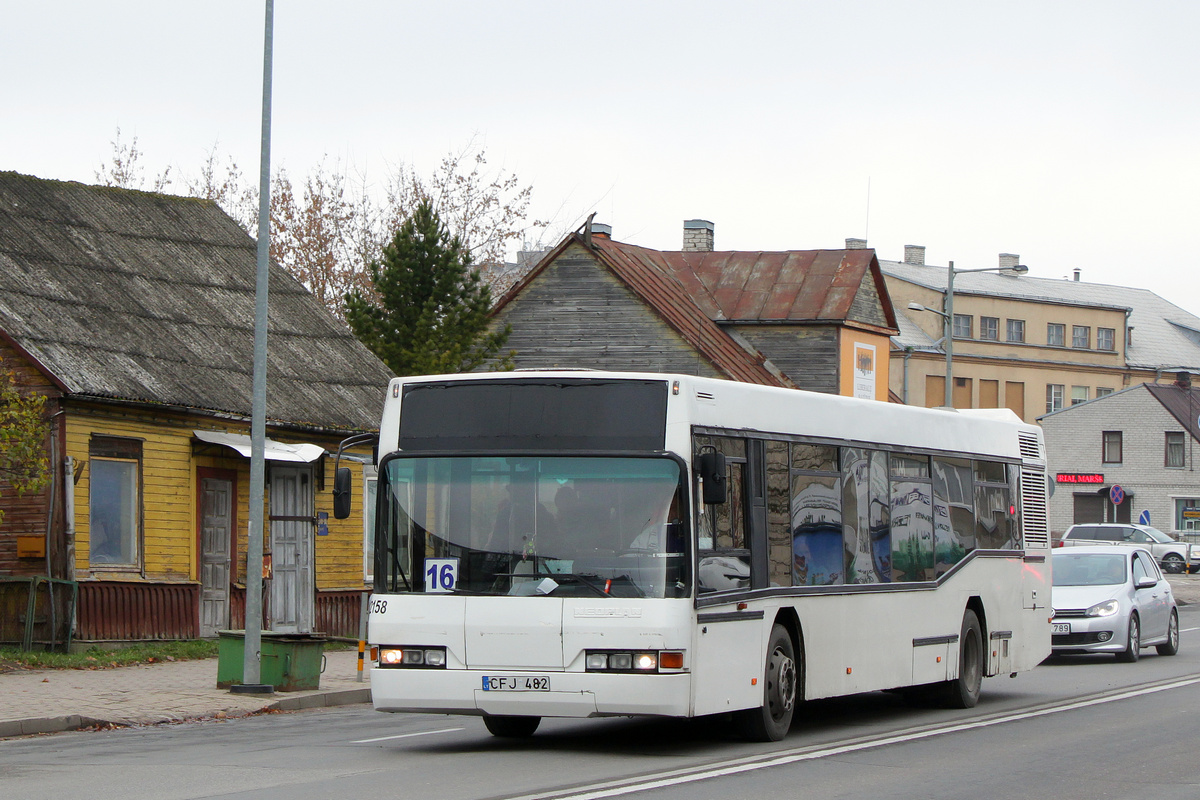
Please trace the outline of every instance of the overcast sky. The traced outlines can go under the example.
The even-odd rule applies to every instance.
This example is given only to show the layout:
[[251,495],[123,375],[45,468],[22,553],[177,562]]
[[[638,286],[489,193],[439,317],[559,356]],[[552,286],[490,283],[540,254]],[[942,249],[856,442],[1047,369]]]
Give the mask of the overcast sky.
[[[1147,288],[1200,315],[1200,69],[1197,58],[1200,2],[808,2],[663,2],[280,0],[276,1],[272,162],[299,177],[324,158],[378,178],[400,161],[428,175],[445,153],[477,144],[497,167],[533,186],[532,218],[551,220],[552,239],[595,211],[620,240],[658,249],[680,249],[683,219],[714,221],[717,250],[840,249],[847,237],[866,237],[882,258],[900,260],[906,243],[927,246],[927,263],[968,268],[996,266],[999,252],[1017,253],[1035,276],[1060,279],[1081,268],[1083,280]],[[264,3],[258,0],[8,2],[0,15],[0,169],[92,183],[119,127],[126,142],[136,135],[148,174],[171,165],[196,170],[215,142],[255,181],[259,157]]]

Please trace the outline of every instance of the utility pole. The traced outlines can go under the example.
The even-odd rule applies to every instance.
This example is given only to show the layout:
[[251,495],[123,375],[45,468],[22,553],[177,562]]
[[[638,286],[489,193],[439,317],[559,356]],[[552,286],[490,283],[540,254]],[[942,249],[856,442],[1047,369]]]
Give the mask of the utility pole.
[[231,686],[231,691],[242,693],[272,693],[274,686],[260,683],[261,620],[262,613],[265,446],[265,415],[269,273],[270,147],[273,28],[273,0],[266,0],[261,141],[259,214],[258,218],[255,323],[251,425],[251,456],[248,539],[247,548],[245,624],[243,683]]

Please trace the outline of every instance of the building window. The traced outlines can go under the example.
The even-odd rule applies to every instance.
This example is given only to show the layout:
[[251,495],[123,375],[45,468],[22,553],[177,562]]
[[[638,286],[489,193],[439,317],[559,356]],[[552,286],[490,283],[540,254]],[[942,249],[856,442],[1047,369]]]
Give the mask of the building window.
[[1175,510],[1174,529],[1178,531],[1200,531],[1200,496],[1191,498],[1178,498],[1174,499]]
[[1064,406],[1064,385],[1054,384],[1048,384],[1046,390],[1046,413],[1061,410]]
[[1089,387],[1085,386],[1072,386],[1071,403],[1073,405],[1079,404],[1088,401]]
[[1185,441],[1183,432],[1166,432],[1165,437],[1165,467],[1170,468],[1181,468],[1185,467],[1184,448]]
[[1097,387],[1095,393],[1095,397],[1098,398],[1112,394],[1115,391],[1111,388],[1107,387]]
[[1025,342],[1025,324],[1024,320],[1014,319],[1007,319],[1007,341],[1021,343]]
[[1075,325],[1072,331],[1072,348],[1086,349],[1090,348],[1090,327]]
[[1049,323],[1047,327],[1047,345],[1060,347],[1065,346],[1065,324],[1059,323]]
[[953,323],[953,336],[956,338],[973,338],[972,328],[973,326],[973,315],[954,314]]
[[980,317],[980,330],[979,334],[981,340],[998,341],[999,337],[998,331],[999,327],[999,319],[994,317],[985,317]]
[[93,568],[139,568],[141,557],[141,477],[142,441],[109,437],[93,437],[89,443],[89,560]]
[[1122,463],[1122,440],[1123,436],[1121,431],[1106,431],[1102,433],[1102,462],[1108,464],[1117,464]]
[[1109,328],[1097,328],[1097,349],[1105,351],[1115,351],[1115,329]]

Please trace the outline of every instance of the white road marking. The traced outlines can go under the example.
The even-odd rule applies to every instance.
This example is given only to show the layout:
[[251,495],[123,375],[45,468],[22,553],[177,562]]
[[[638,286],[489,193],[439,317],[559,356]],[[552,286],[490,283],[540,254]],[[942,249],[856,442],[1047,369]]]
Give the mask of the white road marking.
[[425,731],[403,734],[351,741],[351,744],[369,743],[420,736],[460,731],[465,729],[462,727],[457,727],[453,728]]
[[722,777],[778,766],[924,739],[940,735],[987,727],[1009,722],[1049,715],[1189,686],[1200,683],[1200,675],[1165,684],[1132,690],[1051,707],[925,729],[816,749],[798,748],[773,755],[732,760],[720,766],[668,771],[657,777],[595,784],[560,793],[547,792],[511,798],[507,800],[597,800]]

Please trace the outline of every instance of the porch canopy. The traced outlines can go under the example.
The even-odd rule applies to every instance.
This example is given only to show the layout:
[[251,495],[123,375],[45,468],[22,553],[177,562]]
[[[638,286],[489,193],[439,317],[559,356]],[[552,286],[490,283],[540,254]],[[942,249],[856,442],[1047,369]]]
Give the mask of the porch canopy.
[[[265,437],[264,444],[264,459],[277,461],[307,463],[313,462],[327,452],[319,445],[306,443],[294,444],[281,443]],[[248,458],[252,455],[251,437],[247,435],[205,430],[193,430],[193,434],[202,441],[231,448]]]

